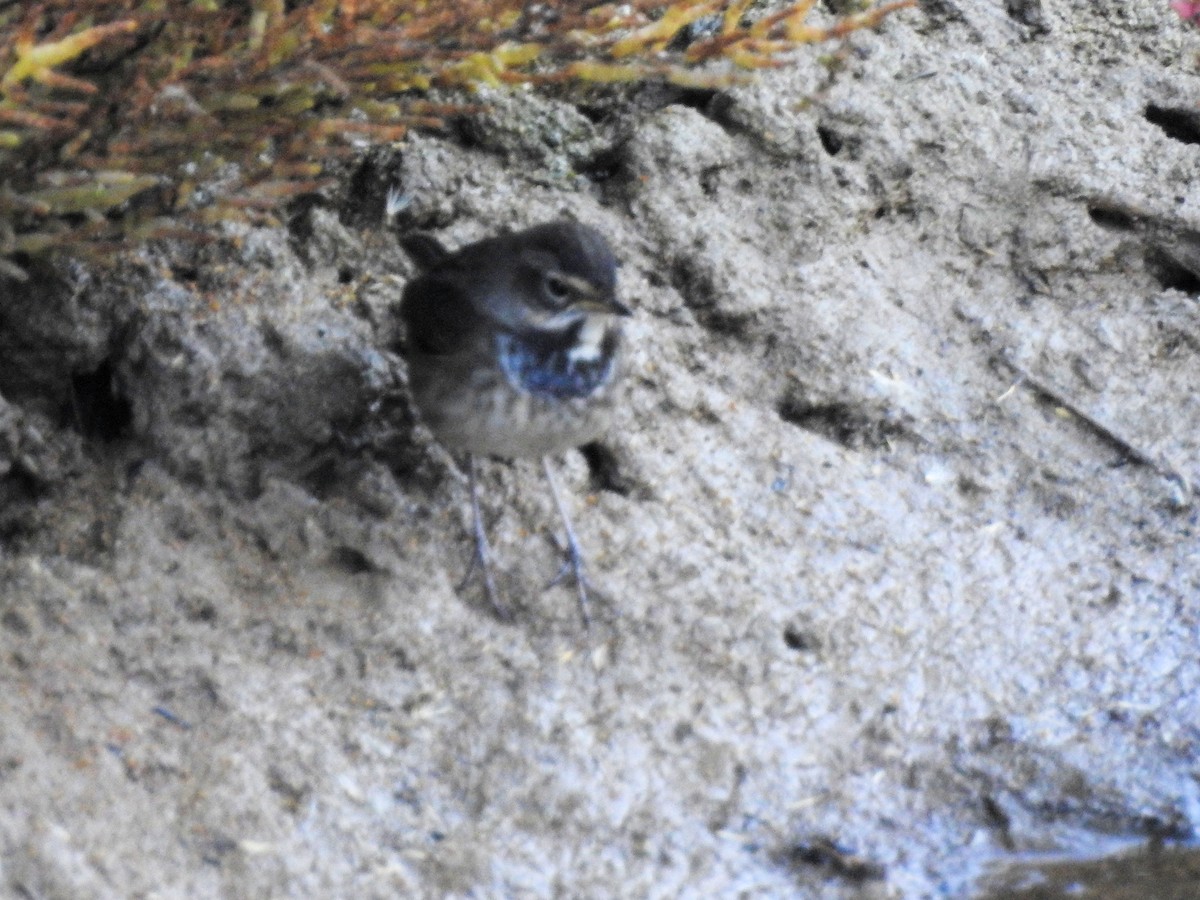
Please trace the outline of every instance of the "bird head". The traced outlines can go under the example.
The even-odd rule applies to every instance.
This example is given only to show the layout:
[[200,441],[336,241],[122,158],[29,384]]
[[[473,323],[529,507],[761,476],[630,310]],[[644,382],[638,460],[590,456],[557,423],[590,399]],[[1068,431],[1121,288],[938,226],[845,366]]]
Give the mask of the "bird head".
[[616,297],[616,262],[608,243],[595,229],[569,220],[563,220],[534,227],[511,236],[512,269],[511,296],[519,301],[519,310],[515,311],[523,330],[555,331],[571,327],[590,315],[609,315],[628,316],[632,312]]

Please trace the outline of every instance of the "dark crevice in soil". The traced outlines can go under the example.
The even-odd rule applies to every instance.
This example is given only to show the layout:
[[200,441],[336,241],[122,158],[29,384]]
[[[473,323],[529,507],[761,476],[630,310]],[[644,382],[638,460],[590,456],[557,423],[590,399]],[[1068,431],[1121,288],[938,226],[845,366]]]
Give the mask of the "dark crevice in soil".
[[698,250],[694,253],[677,257],[667,271],[669,281],[695,315],[700,325],[710,332],[732,338],[737,341],[751,341],[756,314],[720,308],[718,304],[719,290],[709,266],[703,261],[702,251]]
[[1139,221],[1137,217],[1126,210],[1111,206],[1095,204],[1088,207],[1088,214],[1092,221],[1102,228],[1115,231],[1135,231],[1139,226]]
[[811,870],[827,878],[833,878],[857,884],[882,880],[886,874],[885,867],[840,846],[833,840],[826,838],[815,838],[811,840],[798,842],[784,848],[777,853],[778,862],[798,874]]
[[288,214],[285,221],[290,247],[299,259],[308,259],[309,255],[306,250],[314,235],[312,212],[320,201],[314,197],[307,197],[298,199],[288,206]]
[[905,432],[900,425],[871,416],[864,411],[848,404],[839,402],[815,403],[793,396],[788,396],[778,405],[778,413],[784,421],[822,436],[850,450],[879,449],[887,447],[891,438],[902,436]]
[[683,106],[694,109],[700,113],[723,127],[726,127],[712,115],[714,100],[720,92],[712,89],[683,89],[674,99],[671,105]]
[[1033,34],[1045,34],[1050,32],[1046,22],[1041,0],[1006,0],[1005,9],[1008,16],[1014,21],[1029,28]]
[[130,402],[121,391],[110,359],[104,359],[94,371],[74,374],[71,379],[71,401],[69,405],[68,420],[85,438],[105,443],[112,443],[127,436],[132,422],[132,410]]
[[[364,155],[345,181],[345,191],[337,202],[338,219],[343,225],[353,229],[377,230],[386,219],[387,200],[389,192],[401,188],[396,170],[400,160],[399,153],[394,149],[381,147]],[[398,221],[404,218],[401,210],[394,220]]]
[[1149,103],[1144,110],[1146,120],[1161,129],[1166,135],[1174,140],[1188,144],[1200,144],[1200,110],[1188,108],[1179,108],[1165,107]]
[[630,496],[638,486],[635,481],[623,472],[617,455],[608,447],[598,441],[583,445],[579,449],[588,466],[593,490],[610,492],[623,496]]
[[813,652],[821,649],[821,640],[810,631],[795,625],[787,625],[783,632],[783,640],[786,647],[797,652]]
[[593,183],[602,184],[616,178],[624,171],[624,158],[623,147],[618,145],[604,149],[578,165],[580,174],[587,176]]
[[1160,247],[1151,247],[1146,251],[1145,262],[1147,271],[1163,289],[1175,289],[1192,296],[1200,296],[1200,271],[1183,260],[1178,255]]
[[333,564],[351,575],[376,573],[380,571],[378,566],[367,557],[364,553],[357,549],[346,545],[342,545],[334,548],[331,555],[331,560]]
[[689,255],[678,257],[671,265],[669,271],[669,281],[682,297],[689,307],[695,308],[712,306],[715,299],[716,289],[711,276],[695,258]]
[[820,142],[826,153],[830,156],[837,156],[841,151],[845,145],[845,139],[837,132],[828,126],[818,125],[816,130]]

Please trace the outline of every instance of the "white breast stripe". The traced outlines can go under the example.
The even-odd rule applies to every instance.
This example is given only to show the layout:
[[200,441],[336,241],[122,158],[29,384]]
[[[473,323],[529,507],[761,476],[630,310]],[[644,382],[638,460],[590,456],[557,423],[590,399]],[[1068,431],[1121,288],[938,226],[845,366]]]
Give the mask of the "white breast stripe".
[[567,357],[571,364],[596,362],[601,356],[603,341],[607,331],[606,324],[601,316],[588,315],[579,331],[577,343],[567,352]]

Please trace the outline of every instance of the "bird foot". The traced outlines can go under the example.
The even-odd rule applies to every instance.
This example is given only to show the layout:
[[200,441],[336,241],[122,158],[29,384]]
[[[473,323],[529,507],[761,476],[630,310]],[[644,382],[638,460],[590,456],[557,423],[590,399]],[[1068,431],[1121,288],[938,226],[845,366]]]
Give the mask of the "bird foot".
[[555,539],[556,544],[565,557],[558,572],[545,586],[547,590],[561,584],[570,576],[575,582],[580,613],[585,631],[590,628],[591,620],[589,609],[590,599],[593,589],[586,570],[586,563],[579,545],[569,539],[565,548]]
[[486,542],[481,544],[477,539],[475,548],[463,577],[456,587],[456,593],[461,593],[471,581],[477,570],[483,587],[485,596],[495,615],[502,621],[512,621],[514,617],[511,607],[501,599],[495,580],[491,565],[490,554]]
[[500,597],[492,570],[490,550],[478,497],[476,466],[475,458],[471,455],[468,460],[468,472],[475,547],[466,572],[456,588],[456,592],[461,593],[470,581],[475,571],[479,570],[486,598],[497,617],[503,621],[511,621],[513,617],[512,609]]

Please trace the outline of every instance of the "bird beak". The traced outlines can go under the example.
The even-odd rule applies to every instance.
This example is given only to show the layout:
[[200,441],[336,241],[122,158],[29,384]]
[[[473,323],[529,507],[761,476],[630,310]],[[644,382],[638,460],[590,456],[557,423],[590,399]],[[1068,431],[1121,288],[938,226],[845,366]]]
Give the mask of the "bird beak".
[[582,298],[575,304],[576,308],[581,309],[586,312],[592,312],[623,316],[632,316],[632,310],[613,295],[609,296],[590,296]]
[[609,307],[614,314],[627,317],[633,314],[632,309],[613,296],[610,299]]

